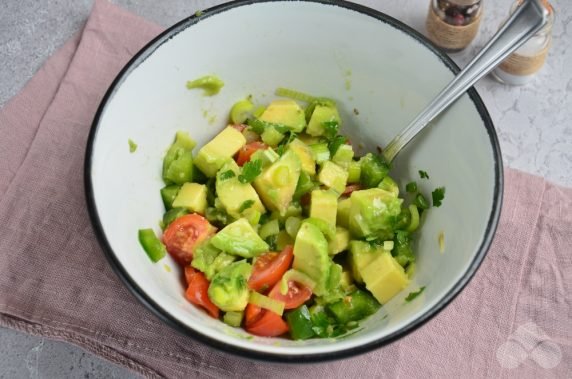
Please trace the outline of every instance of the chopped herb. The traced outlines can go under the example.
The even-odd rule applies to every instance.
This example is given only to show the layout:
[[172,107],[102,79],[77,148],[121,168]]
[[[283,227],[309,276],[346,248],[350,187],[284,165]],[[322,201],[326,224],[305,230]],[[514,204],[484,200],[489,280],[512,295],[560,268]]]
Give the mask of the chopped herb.
[[445,193],[445,187],[437,187],[432,193],[433,206],[438,207],[442,204],[442,200],[444,199]]
[[420,193],[418,193],[415,198],[414,203],[419,209],[421,209],[425,210],[429,208],[431,206],[425,197],[425,196]]
[[328,148],[330,151],[330,156],[332,156],[333,157],[341,145],[342,145],[347,141],[346,137],[340,135],[336,135],[328,144]]
[[422,170],[419,170],[419,172],[420,178],[424,178],[429,179],[429,176],[427,172]]
[[419,290],[409,293],[407,297],[405,299],[406,302],[410,302],[411,301],[421,294],[424,291],[425,287],[426,286],[424,286],[419,289]]
[[220,174],[219,179],[219,180],[223,181],[231,178],[235,176],[235,174],[232,170],[228,170]]
[[242,203],[239,209],[239,213],[240,213],[251,207],[255,202],[254,200],[250,199],[251,200],[247,200]]
[[259,221],[259,225],[262,225],[269,221],[269,217],[270,217],[268,213],[265,213],[261,215]]
[[380,146],[376,146],[376,151],[377,149],[378,154],[382,154],[383,150]]
[[201,10],[197,10],[195,13],[195,17],[199,17],[203,15],[203,11]]
[[286,149],[286,145],[285,144],[281,144],[274,149],[276,153],[280,156],[282,156],[284,153]]
[[324,134],[328,139],[332,139],[333,138],[337,135],[339,127],[339,123],[334,120],[330,120],[332,121],[326,121],[321,124],[324,126]]
[[271,235],[266,238],[265,241],[269,246],[269,250],[272,251],[276,251],[278,250],[277,245],[277,235]]
[[418,190],[417,183],[413,181],[406,184],[406,191],[409,193],[416,193]]
[[356,108],[354,108],[353,111],[354,115],[357,115],[355,116],[359,115],[359,110]]
[[137,149],[138,145],[132,140],[130,139],[128,140],[129,148],[130,153],[134,153]]
[[260,135],[268,128],[273,128],[280,133],[285,134],[290,130],[284,124],[271,123],[257,119],[249,119],[246,124],[249,125],[254,132]]
[[245,163],[242,170],[242,174],[238,176],[238,180],[242,183],[249,183],[253,181],[257,176],[261,174],[262,170],[262,161],[258,159]]

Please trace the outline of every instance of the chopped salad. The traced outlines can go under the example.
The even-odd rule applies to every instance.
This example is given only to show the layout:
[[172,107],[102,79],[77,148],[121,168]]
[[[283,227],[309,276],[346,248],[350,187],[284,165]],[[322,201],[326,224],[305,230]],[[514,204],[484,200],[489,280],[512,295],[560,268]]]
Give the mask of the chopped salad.
[[389,175],[390,167],[381,154],[368,153],[358,158],[349,139],[340,133],[342,121],[335,102],[327,98],[318,98],[280,88],[276,93],[285,97],[258,108],[249,98],[238,102],[230,110],[230,123],[193,155],[196,143],[187,132],[180,131],[164,157],[162,175],[165,185],[160,192],[166,210],[162,222],[163,235],[159,240],[151,229],[139,230],[139,240],[152,261],[158,261],[168,253],[180,264],[184,271],[187,299],[213,317],[235,327],[242,327],[251,334],[268,337],[285,336],[298,340],[302,339],[339,336],[359,326],[359,322],[373,313],[408,286],[416,265],[411,236],[420,226],[420,216],[431,206],[415,182],[407,183],[405,194],[400,194],[399,186]]

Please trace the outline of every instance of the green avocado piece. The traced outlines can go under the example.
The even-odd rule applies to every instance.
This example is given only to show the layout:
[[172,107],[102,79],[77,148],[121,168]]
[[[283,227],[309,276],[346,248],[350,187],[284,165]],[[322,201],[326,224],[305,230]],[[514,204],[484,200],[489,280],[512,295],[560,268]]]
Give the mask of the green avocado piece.
[[237,153],[240,148],[246,144],[246,140],[242,133],[230,126],[228,126],[220,133],[200,149],[194,161],[195,165],[208,177],[214,177],[219,169]]
[[320,219],[335,227],[336,221],[338,201],[338,194],[332,191],[324,190],[313,190],[311,193],[310,212],[309,213],[310,217]]
[[204,215],[207,207],[207,186],[205,185],[194,183],[184,183],[180,189],[176,197],[172,203],[172,207],[179,208],[184,208],[191,212],[200,213],[198,214]]
[[[237,179],[240,173],[240,169],[234,160],[228,160],[217,173],[215,187],[220,201],[228,214],[234,218],[240,218],[246,209],[240,209],[245,202],[253,202],[248,209],[256,210],[262,214],[266,211],[258,195],[250,183],[242,183]],[[231,171],[235,176],[230,176],[227,171]]]
[[191,266],[204,273],[207,279],[211,280],[215,274],[236,260],[236,256],[225,253],[218,249],[212,244],[210,239],[201,244],[195,251],[193,255],[193,259],[191,263]]
[[324,293],[320,298],[321,301],[326,304],[335,302],[343,298],[344,294],[341,286],[341,282],[343,269],[341,265],[333,263],[331,263],[327,281]]
[[363,280],[361,274],[362,269],[364,268],[378,256],[383,253],[383,249],[380,247],[373,246],[366,242],[362,241],[354,240],[355,241],[350,241],[349,246],[350,251],[348,257],[349,263],[352,273],[354,280],[359,283],[363,283]]
[[295,152],[298,157],[301,163],[301,167],[304,172],[311,176],[315,175],[316,171],[316,162],[313,156],[312,151],[309,146],[304,143],[298,139],[294,139],[288,146],[288,150],[289,149]]
[[338,201],[337,212],[337,224],[345,228],[349,228],[349,219],[351,207],[351,199],[349,198],[345,198],[343,199],[339,199]]
[[399,195],[399,188],[397,184],[390,176],[387,176],[379,183],[378,188],[382,189],[391,193],[396,197],[400,196]]
[[346,187],[348,177],[348,173],[345,169],[330,161],[325,161],[318,175],[319,182],[323,184],[329,188],[335,191],[339,194],[343,193]]
[[278,160],[268,167],[254,180],[253,185],[265,206],[272,211],[278,211],[282,214],[285,213],[293,197],[301,171],[301,164],[297,155],[291,151],[286,151]]
[[350,235],[349,231],[345,228],[337,226],[336,228],[335,237],[329,241],[329,255],[335,255],[340,253],[347,249],[349,245]]
[[382,231],[391,231],[395,221],[401,212],[401,205],[404,200],[395,197],[393,193],[377,188],[373,188],[365,190],[355,191],[351,194],[351,206],[349,218],[349,228],[352,234],[358,237],[367,237]]
[[196,142],[191,138],[187,132],[177,131],[174,143],[171,145],[164,158],[163,162],[162,175],[165,182],[170,183],[182,184],[192,180],[193,169],[192,150],[196,146]]
[[304,222],[300,228],[296,237],[294,245],[294,255],[293,268],[302,272],[307,275],[316,282],[316,286],[313,292],[318,296],[325,295],[327,290],[327,282],[329,277],[331,262],[328,255],[328,242],[318,227],[310,223]]
[[283,100],[276,100],[270,103],[263,113],[259,118],[261,120],[270,123],[282,125],[286,127],[290,130],[296,133],[300,133],[306,127],[306,123],[304,111],[301,108],[294,100],[285,99]]
[[245,259],[231,264],[225,267],[214,275],[208,289],[208,297],[217,307],[226,312],[237,312],[242,311],[247,307],[249,296],[249,289],[247,283],[251,273],[252,267]]
[[316,105],[306,129],[306,133],[312,136],[320,136],[324,134],[325,129],[322,123],[326,122],[335,121],[341,126],[341,119],[337,110],[334,105]]
[[211,240],[213,245],[217,248],[230,254],[240,256],[246,258],[251,258],[269,250],[268,244],[261,239],[246,218],[241,218],[221,229]]

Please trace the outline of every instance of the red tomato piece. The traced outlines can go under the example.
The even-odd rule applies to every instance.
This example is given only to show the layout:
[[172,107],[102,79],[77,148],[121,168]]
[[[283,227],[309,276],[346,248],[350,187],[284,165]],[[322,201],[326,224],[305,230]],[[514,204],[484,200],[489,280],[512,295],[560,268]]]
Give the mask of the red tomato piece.
[[281,282],[277,283],[274,287],[270,292],[268,296],[273,299],[284,302],[285,304],[285,309],[292,309],[296,308],[300,306],[310,299],[312,295],[312,291],[307,287],[303,285],[293,281],[288,281],[288,292],[284,296],[280,291]]
[[267,337],[274,337],[282,335],[288,332],[289,329],[287,323],[283,320],[281,316],[271,311],[267,310],[262,310],[262,316],[250,325],[247,325],[245,329],[250,333],[260,336]]
[[248,282],[249,288],[258,291],[270,288],[276,284],[291,265],[293,258],[293,247],[288,244],[280,254],[276,253],[265,253],[257,258],[254,264],[253,270]]
[[268,145],[258,141],[254,141],[243,146],[238,152],[236,157],[236,161],[239,166],[243,166],[245,163],[249,161],[252,155],[257,151],[263,149],[267,149]]
[[357,184],[351,184],[346,186],[345,190],[343,191],[342,196],[350,196],[352,192],[357,191],[362,189],[362,187],[361,185],[356,183]]
[[185,296],[190,302],[201,307],[206,310],[208,314],[214,318],[219,318],[219,308],[213,303],[212,303],[208,296],[208,291],[209,283],[203,273],[195,270],[188,265],[185,269],[185,274],[188,281],[188,287],[186,291]]
[[245,309],[244,320],[245,327],[247,327],[253,324],[260,319],[263,315],[263,309],[260,307],[256,305],[249,303]]
[[216,229],[203,217],[197,214],[189,214],[176,219],[168,226],[163,235],[163,241],[168,251],[174,259],[182,265],[188,265],[191,261],[193,256],[194,248],[199,244],[215,233]]

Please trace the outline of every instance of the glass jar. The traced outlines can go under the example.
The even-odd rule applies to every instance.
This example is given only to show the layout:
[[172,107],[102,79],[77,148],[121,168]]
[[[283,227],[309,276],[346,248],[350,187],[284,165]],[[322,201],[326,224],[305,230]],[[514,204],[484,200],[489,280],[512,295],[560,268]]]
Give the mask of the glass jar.
[[[542,2],[549,12],[547,24],[519,48],[508,57],[493,71],[493,75],[496,79],[505,84],[516,85],[522,85],[531,81],[544,64],[552,42],[552,29],[554,21],[554,11],[551,5],[545,0]],[[518,0],[511,8],[511,14],[522,4],[522,0]]]
[[428,14],[426,22],[427,35],[429,39],[442,49],[449,52],[457,52],[467,47],[477,34],[480,23],[482,12],[482,0],[431,0]]

